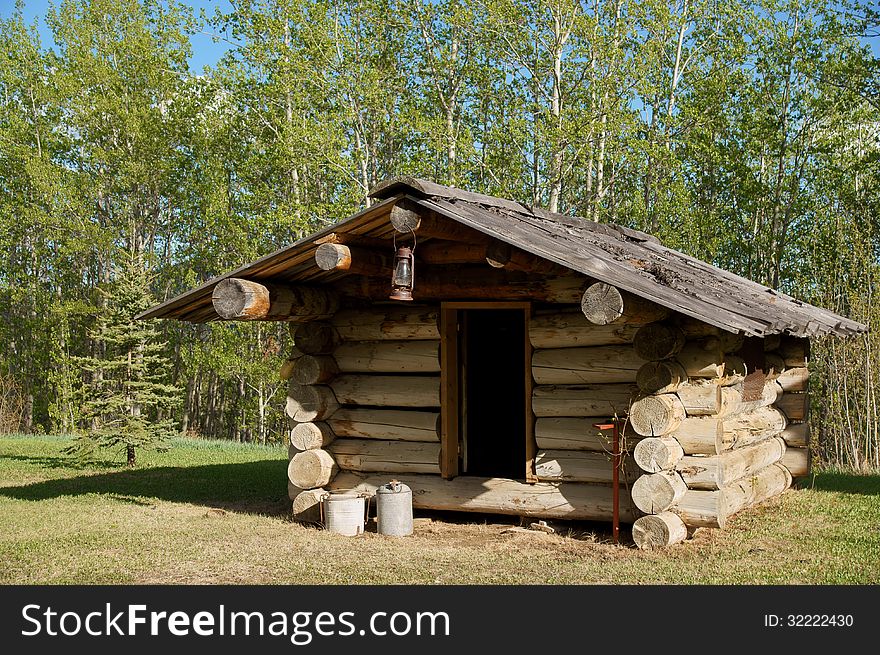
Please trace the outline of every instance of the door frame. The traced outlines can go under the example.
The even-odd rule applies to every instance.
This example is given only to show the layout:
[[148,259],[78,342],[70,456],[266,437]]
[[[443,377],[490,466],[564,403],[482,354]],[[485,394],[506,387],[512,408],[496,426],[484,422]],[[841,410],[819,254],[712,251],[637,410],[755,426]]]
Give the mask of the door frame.
[[460,405],[461,391],[461,357],[459,340],[460,322],[460,311],[472,309],[516,309],[523,310],[524,323],[525,387],[525,421],[526,459],[524,463],[524,478],[529,483],[537,482],[534,462],[537,450],[534,432],[535,419],[532,410],[532,394],[533,380],[531,371],[532,348],[529,336],[529,329],[531,317],[531,301],[476,301],[472,302],[458,301],[441,302],[439,319],[441,374],[441,407],[440,411],[441,429],[440,469],[443,479],[450,479],[459,475],[461,409]]

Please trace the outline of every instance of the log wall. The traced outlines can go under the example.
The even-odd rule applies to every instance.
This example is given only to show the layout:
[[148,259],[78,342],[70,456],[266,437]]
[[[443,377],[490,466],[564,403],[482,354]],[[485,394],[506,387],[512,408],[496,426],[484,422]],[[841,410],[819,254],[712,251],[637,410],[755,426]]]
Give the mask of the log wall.
[[[636,355],[631,342],[640,325],[669,312],[641,303],[634,317],[624,309],[620,319],[599,326],[587,320],[579,305],[544,304],[533,317],[529,337],[534,347],[532,364],[536,443],[535,484],[500,479],[463,476],[447,481],[440,479],[439,350],[438,313],[436,307],[375,304],[361,309],[344,309],[325,320],[293,328],[295,355],[283,364],[282,377],[290,382],[286,410],[291,421],[290,491],[303,520],[313,520],[315,501],[325,489],[365,488],[394,477],[413,485],[415,507],[509,513],[552,518],[611,519],[612,430],[595,427],[625,416],[636,391],[636,374],[645,361]],[[634,482],[639,471],[630,454],[638,437],[622,422],[621,446],[625,455],[619,478],[625,489]],[[621,516],[624,521],[635,520],[635,509],[625,492],[621,494]]]
[[436,308],[414,305],[407,306],[378,304],[362,309],[345,309],[323,320],[291,326],[294,353],[282,366],[280,376],[289,382],[286,410],[290,423],[289,491],[298,520],[316,521],[316,508],[325,490],[331,488],[340,473],[382,474],[389,478],[404,474],[439,475],[439,343]]
[[644,438],[635,449],[634,460],[644,473],[633,485],[633,501],[646,515],[635,522],[633,536],[642,548],[654,548],[684,540],[687,531],[700,527],[723,527],[732,514],[784,491],[797,478],[809,473],[808,393],[807,340],[777,335],[764,341],[766,374],[762,388],[755,389],[747,362],[754,359],[745,354],[744,339],[689,319],[672,317],[657,325],[647,326],[633,337],[638,355],[653,358],[636,373],[640,396],[630,406],[629,421],[634,431]]
[[633,339],[642,326],[668,314],[667,310],[643,301],[634,302],[630,296],[607,295],[605,287],[591,287],[585,294],[586,304],[581,306],[545,306],[534,311],[530,324],[529,337],[533,350],[532,361],[533,390],[532,401],[537,449],[535,472],[539,482],[560,482],[571,487],[579,483],[594,485],[594,489],[610,501],[613,470],[612,445],[613,430],[595,427],[618,421],[622,468],[619,473],[621,517],[635,516],[636,509],[627,492],[638,476],[638,469],[632,457],[633,448],[641,437],[635,434],[625,419],[637,389],[636,382],[638,371],[647,362],[633,348]]
[[529,331],[532,361],[536,485],[501,479],[460,476],[450,481],[440,479],[440,348],[437,307],[375,304],[359,309],[345,309],[320,321],[292,325],[295,348],[279,374],[290,384],[286,411],[291,420],[289,492],[304,520],[314,515],[316,501],[326,489],[373,487],[393,476],[413,486],[415,507],[508,513],[553,518],[610,519],[612,474],[611,431],[596,426],[618,421],[621,431],[621,518],[636,521],[633,533],[639,546],[656,547],[679,541],[695,527],[722,526],[733,513],[783,491],[796,478],[809,473],[807,346],[804,341],[787,337],[766,340],[769,372],[757,395],[747,379],[749,358],[739,354],[744,339],[640,301],[635,305],[626,293],[615,297],[619,307],[601,307],[608,290],[594,288],[586,306],[547,303],[534,309]]

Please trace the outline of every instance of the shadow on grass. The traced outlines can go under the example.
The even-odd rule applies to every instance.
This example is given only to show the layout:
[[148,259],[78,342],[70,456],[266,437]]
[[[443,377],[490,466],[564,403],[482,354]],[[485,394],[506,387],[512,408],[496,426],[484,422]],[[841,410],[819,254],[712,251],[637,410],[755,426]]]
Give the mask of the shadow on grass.
[[[0,497],[35,501],[90,494],[102,494],[124,502],[141,505],[149,505],[149,499],[195,504],[241,512],[280,515],[290,510],[285,483],[286,475],[286,461],[275,459],[251,462],[180,467],[167,466],[102,473],[46,481],[13,487],[0,488]],[[30,458],[18,456],[19,459],[30,459],[38,463],[43,457]]]
[[79,461],[75,457],[67,456],[53,456],[1,455],[0,460],[5,460],[20,461],[38,465],[43,468],[58,469],[87,470],[115,470],[120,468],[119,462],[107,461],[103,460],[99,461]]
[[825,491],[866,495],[880,495],[880,475],[860,474],[827,471],[817,473],[812,480],[808,479],[803,482],[802,487]]

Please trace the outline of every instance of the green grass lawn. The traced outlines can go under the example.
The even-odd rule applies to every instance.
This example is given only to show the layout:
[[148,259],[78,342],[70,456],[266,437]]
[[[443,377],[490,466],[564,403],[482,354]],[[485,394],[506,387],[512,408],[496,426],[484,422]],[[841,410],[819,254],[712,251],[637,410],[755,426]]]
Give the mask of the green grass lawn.
[[736,517],[725,530],[699,530],[691,541],[662,552],[642,553],[630,547],[610,545],[605,526],[557,523],[560,534],[503,533],[511,521],[502,517],[433,515],[417,520],[416,535],[399,540],[371,534],[348,539],[289,521],[284,450],[219,442],[178,441],[169,453],[139,453],[139,468],[128,470],[113,458],[83,467],[62,454],[64,438],[0,437],[0,579],[0,583],[487,583],[880,583],[880,477],[822,473],[803,489],[791,492]]

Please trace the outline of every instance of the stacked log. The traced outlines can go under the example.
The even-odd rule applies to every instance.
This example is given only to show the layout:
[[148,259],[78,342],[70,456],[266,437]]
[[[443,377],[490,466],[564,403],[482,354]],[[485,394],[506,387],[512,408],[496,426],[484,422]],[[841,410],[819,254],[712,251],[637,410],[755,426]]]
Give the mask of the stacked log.
[[340,472],[379,473],[397,477],[403,474],[439,474],[439,339],[436,310],[419,306],[393,307],[379,305],[358,310],[344,310],[323,321],[303,323],[292,328],[294,345],[299,356],[285,362],[288,391],[286,412],[291,421],[290,443],[295,452],[289,463],[288,474],[294,497],[294,516],[303,521],[314,521],[317,503]]
[[808,391],[809,373],[808,365],[809,353],[809,342],[806,338],[783,337],[779,343],[778,349],[774,353],[782,364],[775,381],[784,391],[774,406],[787,416],[787,428],[780,434],[788,446],[782,462],[794,480],[808,476],[811,470],[811,463],[809,435],[809,395]]
[[638,508],[650,516],[640,518],[634,528],[634,538],[641,548],[654,548],[684,540],[687,528],[723,526],[732,514],[784,491],[790,484],[792,476],[803,472],[806,432],[793,423],[806,417],[806,362],[789,338],[774,339],[766,345],[763,385],[754,393],[754,381],[746,379],[751,358],[738,353],[744,342],[742,335],[732,335],[690,319],[675,318],[642,327],[633,338],[637,355],[651,359],[638,370],[636,380],[640,393],[629,409],[629,424],[643,439],[636,444],[633,461],[645,473],[633,483],[632,498]]
[[[535,460],[535,473],[538,480],[548,482],[583,482],[611,484],[613,471],[611,452],[573,451],[572,450],[539,450]],[[635,467],[631,457],[626,457],[620,476],[621,483],[630,483],[635,481]]]
[[[581,297],[579,306],[537,309],[530,320],[529,337],[532,347],[532,409],[536,419],[534,430],[537,448],[534,472],[539,483],[561,483],[568,486],[597,485],[610,498],[614,472],[612,452],[613,428],[601,428],[596,426],[618,424],[618,444],[622,454],[619,484],[627,487],[634,481],[636,468],[630,454],[637,441],[624,418],[637,389],[635,385],[637,374],[646,361],[633,347],[633,338],[644,325],[667,317],[671,313],[668,309],[605,284],[597,283],[589,286]],[[628,512],[632,511],[631,503],[625,500],[620,504]]]

